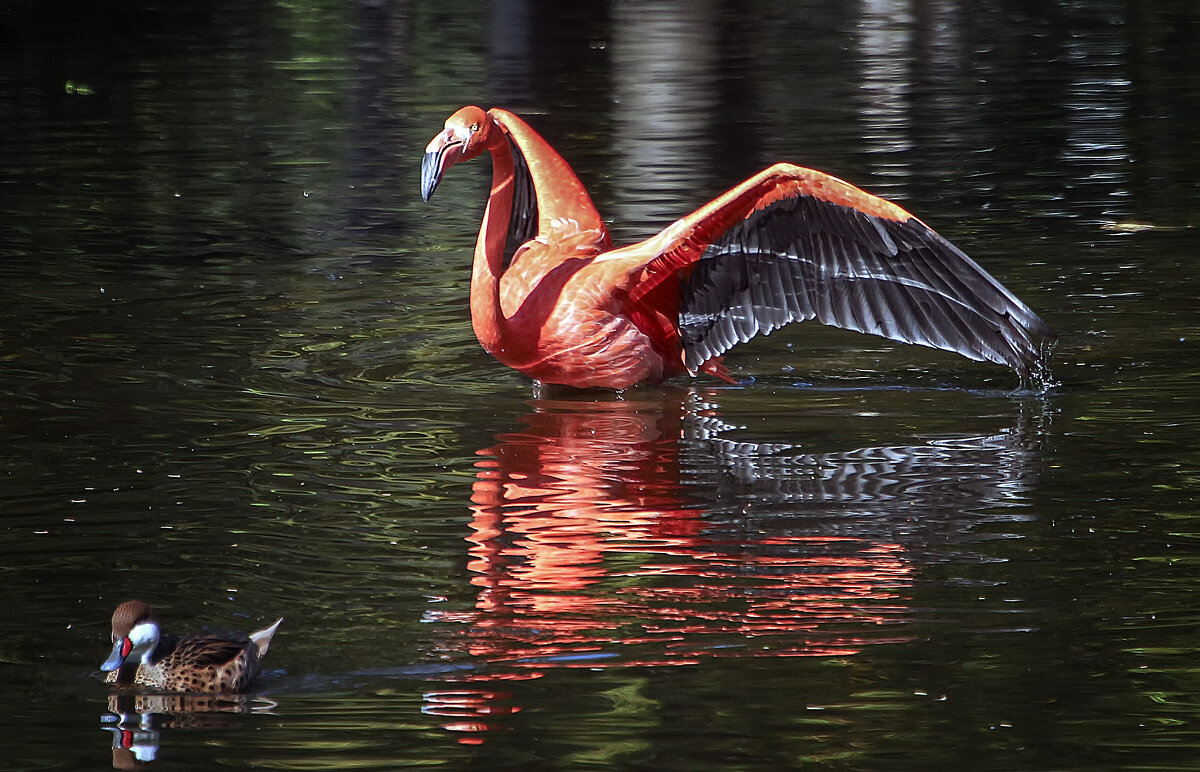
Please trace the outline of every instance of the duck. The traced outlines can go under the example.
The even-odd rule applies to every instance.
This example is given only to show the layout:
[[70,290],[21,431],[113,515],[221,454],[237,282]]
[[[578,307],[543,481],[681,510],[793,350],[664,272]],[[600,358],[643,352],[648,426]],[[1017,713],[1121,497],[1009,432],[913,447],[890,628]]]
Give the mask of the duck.
[[118,605],[112,616],[112,652],[100,669],[106,673],[105,682],[120,685],[140,685],[172,692],[235,693],[244,692],[260,669],[260,665],[283,618],[268,627],[246,635],[241,633],[178,635],[163,635],[157,618],[152,608],[142,600],[131,600]]

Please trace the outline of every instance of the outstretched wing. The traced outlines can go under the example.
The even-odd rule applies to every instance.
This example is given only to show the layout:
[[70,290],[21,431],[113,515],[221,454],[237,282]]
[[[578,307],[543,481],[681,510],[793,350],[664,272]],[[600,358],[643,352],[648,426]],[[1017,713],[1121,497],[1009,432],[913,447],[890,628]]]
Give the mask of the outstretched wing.
[[756,175],[668,229],[658,257],[650,261],[632,299],[636,301],[674,277],[680,289],[679,323],[685,364],[693,372],[737,343],[795,321],[815,319],[825,324],[959,353],[972,359],[1005,364],[1027,377],[1040,354],[1040,343],[1056,334],[1030,309],[963,252],[903,209],[822,172],[780,163]]

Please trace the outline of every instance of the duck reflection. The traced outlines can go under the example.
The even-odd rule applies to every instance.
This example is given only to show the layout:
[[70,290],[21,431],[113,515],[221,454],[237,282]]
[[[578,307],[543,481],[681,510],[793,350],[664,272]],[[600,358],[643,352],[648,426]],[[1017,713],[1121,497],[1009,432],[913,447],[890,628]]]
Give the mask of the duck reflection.
[[181,694],[139,693],[131,690],[110,694],[108,701],[108,712],[101,715],[101,728],[112,734],[112,765],[114,769],[133,769],[149,765],[157,760],[160,744],[160,732],[164,729],[214,729],[231,728],[235,725],[229,714],[271,713],[277,704],[267,698],[228,694]]
[[497,435],[497,445],[482,451],[473,492],[469,568],[478,591],[472,612],[431,614],[431,620],[460,623],[462,639],[442,642],[491,663],[489,679],[528,676],[546,668],[690,664],[704,657],[850,655],[868,645],[907,640],[908,591],[921,564],[969,554],[974,529],[983,522],[1021,519],[1019,504],[1033,477],[1037,432],[1026,422],[991,435],[942,437],[913,444],[853,448],[842,452],[809,453],[794,445],[743,442],[740,431],[721,417],[711,395],[693,391],[631,393],[622,398],[537,398],[521,430]]

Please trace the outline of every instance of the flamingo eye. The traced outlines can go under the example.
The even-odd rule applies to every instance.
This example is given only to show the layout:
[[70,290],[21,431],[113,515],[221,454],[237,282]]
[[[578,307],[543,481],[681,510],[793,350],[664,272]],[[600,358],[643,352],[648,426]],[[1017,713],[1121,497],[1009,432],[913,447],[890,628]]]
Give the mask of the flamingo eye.
[[474,123],[470,128],[471,132],[476,132],[480,129],[480,124],[478,123]]

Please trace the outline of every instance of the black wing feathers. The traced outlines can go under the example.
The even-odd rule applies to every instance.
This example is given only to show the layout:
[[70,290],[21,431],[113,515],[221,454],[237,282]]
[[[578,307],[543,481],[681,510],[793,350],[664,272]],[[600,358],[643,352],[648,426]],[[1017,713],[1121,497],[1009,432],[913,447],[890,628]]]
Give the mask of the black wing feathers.
[[1025,377],[1039,356],[1040,341],[1055,336],[1042,320],[966,255],[915,218],[902,223],[809,196],[782,199],[748,216],[709,245],[682,288],[680,323],[687,366],[694,371],[707,360],[760,333],[768,333],[788,322],[815,319],[825,324],[957,352],[972,359],[1007,364]]
[[539,213],[535,188],[527,162],[519,146],[509,138],[509,143],[514,164],[514,189],[512,210],[510,216],[508,236],[506,243],[503,265],[507,267],[513,255],[520,246],[536,236],[539,219]]

